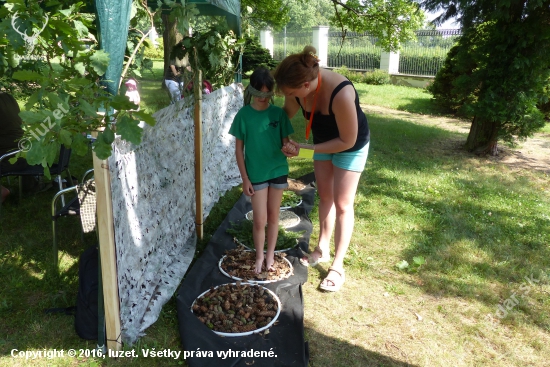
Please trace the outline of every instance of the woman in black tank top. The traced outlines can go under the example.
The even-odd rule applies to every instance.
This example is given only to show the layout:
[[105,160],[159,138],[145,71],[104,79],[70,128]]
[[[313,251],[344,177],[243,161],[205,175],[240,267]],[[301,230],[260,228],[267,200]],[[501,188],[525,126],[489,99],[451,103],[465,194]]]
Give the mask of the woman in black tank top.
[[[290,55],[281,62],[275,71],[274,76],[278,89],[285,97],[283,108],[291,119],[300,109],[307,121],[306,140],[311,129],[313,134],[314,168],[319,198],[319,220],[320,228],[319,241],[313,252],[299,261],[306,266],[312,266],[320,262],[330,262],[330,240],[334,229],[335,253],[327,277],[321,282],[320,288],[327,291],[339,291],[345,280],[343,261],[348,249],[354,225],[354,200],[360,177],[366,161],[370,138],[370,133],[367,119],[360,107],[358,95],[352,83],[340,74],[319,67],[319,61],[312,46],[307,46],[302,53]],[[289,157],[296,156],[304,145],[291,141],[292,149],[283,148],[283,152]]]

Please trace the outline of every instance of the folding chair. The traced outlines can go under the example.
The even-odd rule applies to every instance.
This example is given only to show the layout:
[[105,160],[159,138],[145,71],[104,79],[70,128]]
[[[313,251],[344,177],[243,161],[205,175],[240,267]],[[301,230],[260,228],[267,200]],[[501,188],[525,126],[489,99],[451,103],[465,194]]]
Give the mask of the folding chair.
[[[16,155],[21,150],[17,150],[6,154],[0,157],[0,178],[14,176],[19,176],[19,199],[22,200],[23,176],[44,176],[44,168],[40,165],[29,166],[20,170],[8,170],[2,171],[1,166],[2,161]],[[69,170],[69,166],[71,153],[71,149],[65,148],[63,143],[60,148],[58,162],[54,164],[50,167],[50,174],[53,176],[57,176],[57,181],[59,186],[59,190],[63,190],[61,174],[65,172],[67,176],[67,180],[71,187],[73,184],[72,177]],[[0,207],[1,209],[1,202]]]
[[[96,203],[95,182],[93,178],[89,179],[87,178],[93,174],[93,169],[89,169],[84,175],[80,184],[61,190],[53,197],[51,206],[52,220],[53,243],[54,265],[57,270],[58,264],[58,258],[57,235],[56,231],[57,223],[57,219],[64,216],[73,215],[79,215],[82,227],[81,238],[84,243],[84,233],[88,233],[94,230],[96,225]],[[64,196],[72,192],[77,194],[64,205]],[[62,204],[59,206],[59,199],[61,199]]]

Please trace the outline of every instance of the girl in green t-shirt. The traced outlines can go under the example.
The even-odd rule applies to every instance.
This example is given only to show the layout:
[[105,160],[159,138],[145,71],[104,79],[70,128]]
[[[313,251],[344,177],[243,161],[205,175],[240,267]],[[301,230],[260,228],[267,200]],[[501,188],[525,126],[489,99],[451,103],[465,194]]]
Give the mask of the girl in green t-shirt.
[[[259,68],[253,72],[250,78],[250,83],[245,92],[245,104],[236,115],[229,131],[230,134],[236,137],[236,160],[242,178],[244,194],[251,197],[253,213],[253,236],[256,252],[255,272],[259,274],[263,270],[271,271],[274,261],[274,252],[278,235],[279,213],[283,190],[287,187],[288,165],[286,156],[282,152],[283,145],[287,149],[293,149],[294,145],[288,146],[289,140],[288,136],[294,132],[287,115],[281,108],[270,104],[270,100],[273,95],[274,80],[267,68]],[[266,222],[267,224],[267,251],[264,257],[264,245],[266,241]]]

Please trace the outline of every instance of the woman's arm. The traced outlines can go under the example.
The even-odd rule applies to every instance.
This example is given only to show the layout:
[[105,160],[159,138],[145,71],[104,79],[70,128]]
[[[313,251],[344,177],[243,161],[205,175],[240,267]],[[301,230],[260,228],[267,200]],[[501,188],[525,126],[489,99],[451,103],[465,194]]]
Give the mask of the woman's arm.
[[236,138],[236,147],[235,152],[237,164],[239,170],[242,178],[243,184],[242,188],[243,192],[246,196],[250,196],[254,194],[254,190],[250,181],[247,174],[244,156],[244,141]]
[[171,64],[170,67],[171,70],[174,76],[178,76],[179,74],[179,72],[177,70],[175,65]]

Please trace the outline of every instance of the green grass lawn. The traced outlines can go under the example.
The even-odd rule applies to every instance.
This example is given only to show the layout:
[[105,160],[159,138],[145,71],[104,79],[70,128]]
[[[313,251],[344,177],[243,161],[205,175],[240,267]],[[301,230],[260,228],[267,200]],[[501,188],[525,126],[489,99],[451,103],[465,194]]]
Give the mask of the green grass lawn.
[[393,85],[369,85],[361,83],[356,86],[356,88],[361,97],[360,99],[362,104],[376,105],[393,109],[415,113],[433,115],[442,115],[444,114],[439,107],[432,103],[430,94],[424,89],[418,88],[411,88]]
[[[327,271],[327,264],[310,269],[308,280],[303,287],[306,337],[309,342],[310,366],[547,366],[550,352],[550,177],[544,172],[510,167],[496,160],[472,156],[460,149],[467,135],[380,115],[369,115],[372,139],[367,166],[361,178],[355,204],[356,223],[346,261],[346,283],[341,292],[333,294],[321,293],[317,287]],[[60,314],[45,315],[44,308],[74,306],[77,288],[77,258],[86,246],[80,239],[78,219],[73,217],[59,219],[61,270],[59,276],[51,270],[51,224],[49,206],[53,191],[26,195],[20,203],[14,194],[3,206],[0,230],[0,278],[4,284],[0,289],[0,366],[74,366],[157,366],[186,365],[183,361],[164,359],[135,359],[61,358],[29,361],[11,358],[11,350],[93,349],[95,343],[82,340],[74,333],[73,317]],[[427,119],[439,113],[423,90],[404,87],[356,85],[363,103],[425,114]],[[163,307],[159,319],[133,347],[181,350],[175,297]],[[155,63],[154,76],[146,71],[139,85],[144,110],[153,111],[170,103],[168,93],[159,89],[162,73],[161,63]],[[198,255],[240,195],[240,188],[236,187],[219,200],[205,223],[205,239],[198,244]],[[291,178],[313,171],[311,160],[290,159]],[[78,178],[91,164],[91,156],[72,158],[71,171]],[[304,140],[304,119],[298,116],[293,119],[295,141]],[[315,229],[310,244],[316,245],[318,231],[317,206],[310,215]],[[395,266],[405,260],[410,266],[401,271]],[[94,239],[92,233],[84,238],[88,246]],[[415,266],[415,259],[425,259],[425,265]],[[549,136],[547,128],[541,136]]]

